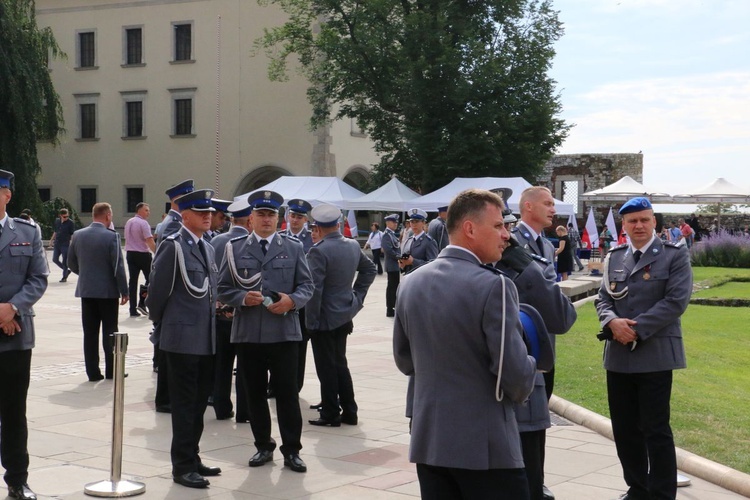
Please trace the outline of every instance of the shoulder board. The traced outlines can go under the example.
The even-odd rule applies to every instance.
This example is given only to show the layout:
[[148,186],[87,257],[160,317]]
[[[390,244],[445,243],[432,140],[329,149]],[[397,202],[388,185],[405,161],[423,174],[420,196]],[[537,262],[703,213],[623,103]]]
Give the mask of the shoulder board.
[[679,248],[683,245],[679,245],[674,242],[668,241],[664,241],[666,242],[663,242],[664,247]]
[[432,238],[429,234],[425,233],[425,238],[429,240],[433,240],[434,242],[434,238]]
[[37,225],[35,222],[27,220],[22,218],[16,217],[15,217],[12,219],[16,222],[22,223],[28,225],[32,227],[36,227]]
[[628,243],[624,243],[622,244],[610,249],[609,252],[621,250],[626,249],[630,246],[629,245]]
[[504,276],[508,277],[508,275],[503,271],[491,265],[487,264],[480,264],[480,268],[481,267],[492,272],[497,275],[502,276]]
[[250,235],[248,234],[244,235],[243,235],[232,238],[229,241],[233,243],[233,242],[245,239]]
[[297,236],[287,232],[283,232],[285,233],[277,233],[281,236],[295,241],[299,241],[299,239]]
[[546,264],[551,264],[551,261],[543,257],[533,253],[530,253],[531,257],[535,260]]
[[515,233],[519,232],[519,228],[516,226],[515,226],[511,229],[511,233]]
[[178,231],[177,233],[174,233],[166,237],[165,240],[174,240],[181,237],[181,235]]

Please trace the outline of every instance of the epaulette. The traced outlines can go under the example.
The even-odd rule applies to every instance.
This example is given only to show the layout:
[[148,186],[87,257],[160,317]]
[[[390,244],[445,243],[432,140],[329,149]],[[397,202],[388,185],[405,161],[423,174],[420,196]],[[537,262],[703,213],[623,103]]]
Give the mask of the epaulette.
[[519,232],[519,228],[516,226],[515,226],[511,229],[511,233],[515,233]]
[[678,248],[679,248],[683,245],[680,245],[674,242],[670,241],[664,241],[663,243],[665,247]]
[[629,244],[628,243],[624,243],[610,249],[609,248],[609,252],[621,250],[629,248]]
[[533,253],[530,253],[531,257],[535,260],[541,262],[545,264],[551,264],[552,262],[544,257],[541,256]]
[[181,236],[179,232],[176,232],[166,237],[165,240],[174,240]]
[[493,272],[496,275],[508,277],[508,275],[503,271],[491,265],[487,264],[480,264],[480,267]]
[[15,217],[12,219],[16,222],[19,222],[28,225],[32,227],[37,227],[37,225],[35,222],[25,219],[19,217]]
[[249,234],[245,234],[247,235],[243,235],[232,238],[229,241],[233,243],[233,242],[248,238],[251,235]]
[[293,240],[300,241],[301,241],[296,235],[289,233],[280,233],[287,237],[288,237]]
[[435,241],[434,240],[434,238],[433,238],[428,234],[427,235],[426,231],[424,235],[427,239]]
[[[295,244],[299,244],[300,246],[304,246],[303,245],[302,241],[295,236],[287,233],[278,233],[282,238],[294,243]],[[279,240],[279,245],[281,244],[281,240]]]

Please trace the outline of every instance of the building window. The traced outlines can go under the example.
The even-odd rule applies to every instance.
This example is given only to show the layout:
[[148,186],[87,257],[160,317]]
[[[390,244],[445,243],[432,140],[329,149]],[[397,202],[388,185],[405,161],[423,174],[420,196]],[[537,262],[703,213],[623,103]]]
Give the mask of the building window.
[[172,115],[173,119],[172,126],[172,137],[195,137],[195,94],[196,88],[189,88],[187,89],[170,89],[172,100]]
[[126,209],[127,213],[136,213],[136,206],[144,200],[143,191],[143,187],[126,187]]
[[127,124],[126,137],[142,137],[143,127],[143,102],[141,101],[126,102],[126,118]]
[[84,188],[80,188],[80,213],[91,213],[94,205],[97,203],[97,189],[94,187],[88,187]]
[[367,137],[367,135],[365,131],[360,127],[355,118],[351,118],[351,130],[350,135],[354,137],[359,137],[363,138]]
[[84,69],[96,69],[96,32],[90,30],[88,31],[81,31],[77,32],[77,55],[78,61],[77,68]]
[[174,61],[193,61],[192,52],[193,48],[192,43],[192,23],[186,22],[181,22],[179,23],[173,23],[174,33]]
[[51,188],[47,187],[38,187],[38,193],[40,198],[43,203],[51,200]]
[[143,65],[143,31],[141,27],[133,27],[131,28],[125,28],[124,45],[124,65]]
[[74,94],[78,109],[77,132],[77,136],[76,140],[98,140],[98,105],[99,93],[93,93],[91,94]]

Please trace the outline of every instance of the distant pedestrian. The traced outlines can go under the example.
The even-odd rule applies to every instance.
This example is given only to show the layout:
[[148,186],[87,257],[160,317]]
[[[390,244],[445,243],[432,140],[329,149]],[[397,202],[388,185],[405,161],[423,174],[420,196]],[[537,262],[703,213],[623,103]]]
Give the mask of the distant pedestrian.
[[374,222],[371,226],[371,232],[364,246],[364,249],[370,248],[372,250],[373,260],[377,268],[377,274],[383,274],[383,270],[381,262],[381,255],[383,234],[379,229],[379,224]]
[[59,216],[54,222],[53,226],[54,232],[49,243],[53,248],[52,262],[62,269],[63,273],[62,278],[59,282],[66,282],[69,275],[70,271],[67,265],[67,258],[70,242],[75,229],[74,223],[70,220],[68,210],[64,208],[59,210]]
[[584,267],[581,262],[580,258],[578,254],[582,244],[580,233],[578,230],[576,230],[572,223],[568,223],[568,235],[570,239],[573,256],[575,263],[578,267],[578,271],[582,271]]
[[146,203],[142,202],[136,205],[136,215],[127,221],[124,228],[126,257],[129,273],[130,317],[137,317],[141,314],[147,316],[148,312],[145,306],[145,294],[139,293],[138,280],[140,273],[142,273],[147,287],[149,278],[152,260],[152,252],[155,252],[155,241],[148,222],[151,207]]

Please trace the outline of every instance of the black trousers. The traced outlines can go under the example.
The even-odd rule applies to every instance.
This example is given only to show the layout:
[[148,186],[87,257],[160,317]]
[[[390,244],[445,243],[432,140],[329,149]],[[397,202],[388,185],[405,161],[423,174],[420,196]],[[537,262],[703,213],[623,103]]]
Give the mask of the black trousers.
[[396,304],[396,299],[397,291],[400,281],[400,271],[395,271],[391,272],[387,272],[386,304],[387,309],[394,309]]
[[58,245],[56,241],[53,247],[53,255],[52,259],[53,263],[62,269],[63,273],[62,278],[67,278],[71,272],[67,266],[67,258],[69,247],[69,243],[65,244],[59,244]]
[[543,472],[546,440],[546,429],[527,432],[520,432],[521,444],[527,479],[529,486],[530,500],[543,500],[544,470]]
[[269,370],[273,379],[279,429],[282,441],[281,452],[285,455],[298,452],[302,447],[301,442],[302,420],[298,397],[297,382],[298,350],[299,342],[264,343],[243,343],[235,344],[239,364],[238,377],[243,376],[250,412],[250,422],[254,437],[256,449],[272,451],[276,448],[276,443],[271,436],[271,419],[266,395]]
[[162,351],[168,367],[169,381],[172,410],[171,414],[172,428],[171,458],[173,475],[181,475],[191,472],[196,472],[198,465],[201,461],[199,455],[199,444],[204,427],[204,415],[207,405],[207,401],[213,385],[214,367],[214,356],[185,354]]
[[607,371],[607,384],[610,413],[617,452],[622,465],[625,481],[629,487],[628,493],[635,499],[672,500],[676,499],[676,456],[673,437],[670,425],[670,403],[673,371],[627,374]]
[[378,274],[382,274],[383,270],[381,260],[381,249],[379,248],[377,249],[372,249],[373,258],[373,262],[376,264],[377,272]]
[[27,394],[30,380],[31,350],[0,352],[0,376],[4,382],[0,384],[0,456],[2,464],[5,470],[4,479],[8,486],[20,486],[27,483],[28,475],[29,457],[27,448],[28,432],[26,413]]
[[417,470],[422,500],[529,500],[528,486],[524,469],[501,469],[475,470],[441,467],[418,463]]
[[[303,340],[299,342],[298,357],[297,381],[298,393],[302,390],[304,383],[308,345],[310,337],[305,324],[305,309],[304,307],[298,310],[299,319]],[[274,390],[273,382],[273,378],[272,374],[269,378],[269,389]]]
[[[234,366],[236,354],[235,345],[230,343],[232,322],[216,319],[216,350],[215,373],[213,389],[213,407],[217,419],[228,418],[234,408],[231,397]],[[238,376],[236,380],[237,384],[237,400],[236,419],[241,420],[249,420],[249,412],[242,377]]]
[[316,369],[321,386],[322,408],[320,414],[321,418],[331,420],[339,419],[339,406],[345,415],[357,416],[358,407],[355,401],[352,378],[348,366],[346,355],[347,336],[353,331],[353,323],[350,321],[345,324],[331,331],[319,331],[311,336]]
[[152,256],[150,252],[146,252],[126,251],[126,257],[129,273],[129,293],[130,301],[129,303],[131,315],[135,314],[137,305],[143,307],[145,299],[139,295],[138,280],[140,273],[143,273],[147,285],[148,283],[152,260]]
[[87,376],[91,379],[101,377],[99,350],[99,336],[101,331],[102,344],[105,362],[105,377],[110,380],[113,376],[113,353],[111,336],[118,328],[119,299],[105,298],[81,298],[82,311],[83,343],[85,366]]

